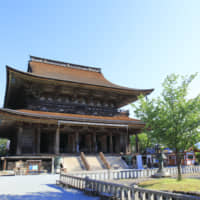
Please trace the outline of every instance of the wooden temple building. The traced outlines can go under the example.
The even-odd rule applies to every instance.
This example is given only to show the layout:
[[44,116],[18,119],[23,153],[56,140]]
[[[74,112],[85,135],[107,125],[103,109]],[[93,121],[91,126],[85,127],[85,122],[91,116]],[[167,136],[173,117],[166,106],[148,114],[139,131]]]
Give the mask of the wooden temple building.
[[140,94],[147,95],[151,93],[152,89],[145,90],[123,87],[112,83],[105,79],[100,68],[89,67],[42,58],[31,56],[28,64],[28,68],[27,72],[22,72],[7,66],[7,82],[4,107],[0,109],[0,138],[8,138],[11,142],[7,158],[18,160],[25,158],[38,158],[43,159],[56,156],[63,156],[69,153],[76,154],[80,152],[91,153],[95,153],[99,152],[119,154],[121,152],[125,153],[129,151],[129,138],[131,134],[139,134],[145,123],[135,119],[129,118],[128,112],[119,111],[119,108],[135,101]]

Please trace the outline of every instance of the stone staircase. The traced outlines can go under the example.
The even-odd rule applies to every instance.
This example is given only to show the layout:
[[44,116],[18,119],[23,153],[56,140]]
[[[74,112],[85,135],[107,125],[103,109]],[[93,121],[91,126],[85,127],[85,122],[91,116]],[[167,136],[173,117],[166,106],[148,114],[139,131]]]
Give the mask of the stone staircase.
[[105,155],[105,157],[108,163],[110,164],[112,170],[113,169],[127,169],[129,168],[125,161],[120,157],[122,156],[111,156]]
[[62,159],[63,161],[63,165],[65,169],[66,167],[67,171],[68,172],[80,171],[84,170],[84,168],[82,164],[79,156],[66,156],[68,157],[63,157]]
[[[62,157],[62,159],[63,167],[67,169],[67,172],[71,172],[80,171],[86,170],[82,161],[81,160],[80,156],[75,156],[69,155],[71,156]],[[103,163],[98,154],[94,155],[85,155],[85,158],[90,167],[90,170],[93,171],[104,170],[105,168]],[[106,160],[110,165],[112,170],[113,169],[127,169],[129,168],[125,161],[120,157],[122,156],[116,156],[104,155]]]
[[92,155],[94,156],[88,155],[87,154],[86,158],[90,166],[90,169],[93,170],[100,170],[104,169],[104,168],[100,159],[98,155]]

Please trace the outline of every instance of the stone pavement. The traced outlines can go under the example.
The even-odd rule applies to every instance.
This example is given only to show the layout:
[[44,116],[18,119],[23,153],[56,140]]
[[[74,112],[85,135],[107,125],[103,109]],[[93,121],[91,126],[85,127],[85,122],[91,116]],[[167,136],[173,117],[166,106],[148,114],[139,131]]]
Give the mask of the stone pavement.
[[0,177],[0,200],[64,200],[68,199],[73,200],[96,200],[100,198],[87,196],[82,192],[77,190],[71,189],[64,190],[64,189],[59,187],[55,185],[55,183],[59,176],[57,175],[29,175],[25,176],[10,176]]

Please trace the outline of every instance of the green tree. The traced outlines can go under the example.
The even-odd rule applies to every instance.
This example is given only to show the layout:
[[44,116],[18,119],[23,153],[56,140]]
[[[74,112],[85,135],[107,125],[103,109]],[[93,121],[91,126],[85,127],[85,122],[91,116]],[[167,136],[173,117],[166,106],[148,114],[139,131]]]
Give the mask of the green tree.
[[1,139],[0,137],[0,156],[6,155],[6,149],[7,139]]
[[196,152],[195,155],[196,159],[198,162],[199,164],[200,162],[200,152]]
[[[149,148],[154,148],[154,147],[156,143],[150,136],[150,135],[144,132],[139,134],[138,133],[139,147],[140,151],[142,154],[146,153],[146,149]],[[131,137],[131,146],[136,146],[136,136],[134,135],[132,136]]]
[[146,131],[151,130],[147,133],[152,137],[156,139],[158,143],[162,144],[174,150],[176,155],[177,160],[178,176],[178,180],[181,180],[181,162],[182,156],[181,152],[187,149],[199,141],[200,137],[200,130],[198,129],[200,125],[200,95],[192,99],[187,99],[188,88],[190,84],[197,74],[192,75],[188,76],[181,76],[174,74],[167,76],[163,83],[163,90],[161,94],[158,98],[150,100],[146,99],[142,96],[139,99],[139,105],[135,107],[136,116],[146,123],[145,127]]

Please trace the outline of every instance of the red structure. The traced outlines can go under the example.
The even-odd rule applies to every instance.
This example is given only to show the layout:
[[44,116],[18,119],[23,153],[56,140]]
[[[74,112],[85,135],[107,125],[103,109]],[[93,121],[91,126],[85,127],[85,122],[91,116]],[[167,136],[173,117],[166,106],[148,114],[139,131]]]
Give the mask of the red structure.
[[[196,158],[195,159],[195,154],[192,150],[191,152],[184,152],[182,156],[183,156],[183,159],[181,161],[181,165],[190,166],[190,165],[194,165]],[[173,153],[169,154],[167,154],[167,165],[171,166],[175,166],[176,164],[176,155]]]

